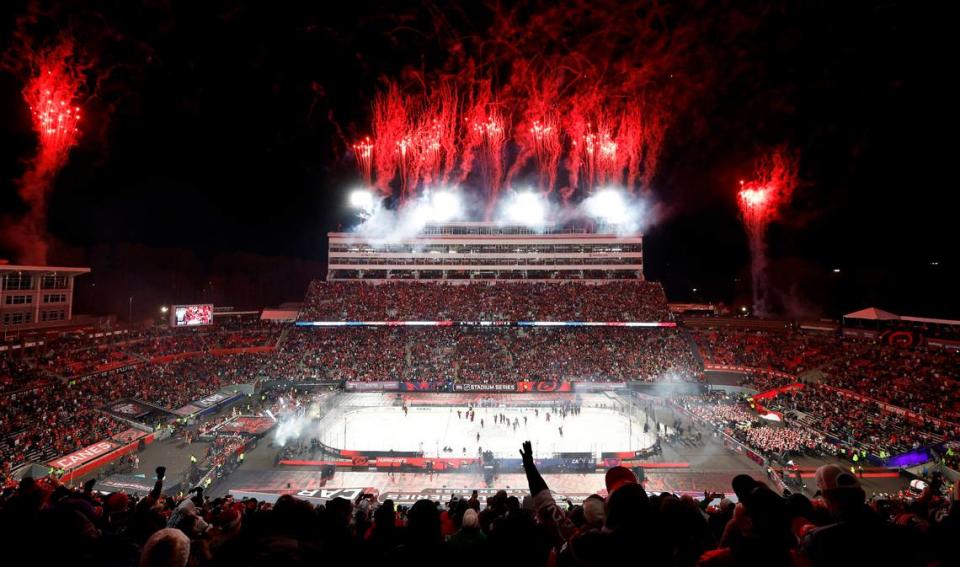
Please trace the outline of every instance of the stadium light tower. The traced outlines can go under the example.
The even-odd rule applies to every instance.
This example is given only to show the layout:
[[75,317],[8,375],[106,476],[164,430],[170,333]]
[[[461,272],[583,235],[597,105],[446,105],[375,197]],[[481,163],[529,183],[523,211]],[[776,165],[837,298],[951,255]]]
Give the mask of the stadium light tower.
[[455,193],[450,191],[440,191],[432,194],[430,200],[430,220],[437,222],[447,222],[455,219],[459,217],[461,213],[461,204],[459,196]]
[[371,210],[374,205],[374,199],[373,195],[369,190],[361,189],[356,189],[350,193],[349,200],[350,206],[356,209],[365,210]]
[[616,225],[624,224],[630,220],[630,207],[622,192],[618,190],[609,188],[600,190],[588,198],[584,202],[584,207],[589,215],[607,224]]
[[547,208],[543,198],[532,191],[528,191],[516,192],[509,196],[504,206],[504,212],[506,220],[511,223],[519,224],[525,226],[539,226],[544,224],[546,220],[546,214]]

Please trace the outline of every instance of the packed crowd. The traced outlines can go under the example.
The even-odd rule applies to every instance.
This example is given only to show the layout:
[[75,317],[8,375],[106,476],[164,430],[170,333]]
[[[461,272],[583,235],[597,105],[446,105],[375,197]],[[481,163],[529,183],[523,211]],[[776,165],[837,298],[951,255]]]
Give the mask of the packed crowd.
[[576,505],[557,503],[534,462],[529,441],[521,451],[529,493],[521,499],[501,491],[483,501],[475,495],[440,503],[421,499],[408,508],[364,494],[353,501],[335,497],[319,506],[286,494],[273,503],[227,497],[211,498],[194,488],[186,498],[162,497],[165,468],[157,467],[154,491],[140,499],[119,492],[107,495],[95,492],[91,481],[79,491],[26,479],[0,496],[0,529],[16,549],[41,556],[48,564],[189,567],[249,565],[327,565],[364,563],[402,565],[501,565],[570,567],[633,564],[675,567],[805,566],[862,565],[933,566],[953,564],[960,527],[960,494],[935,479],[920,496],[907,500],[868,500],[856,476],[834,465],[821,466],[815,477],[819,497],[812,500],[801,494],[780,495],[763,483],[743,474],[732,478],[730,499],[721,494],[705,494],[702,500],[666,493],[648,494],[629,468],[615,467],[606,472],[605,490]]
[[143,358],[150,359],[183,353],[203,353],[219,349],[231,349],[274,346],[279,336],[280,327],[274,325],[269,327],[260,327],[224,332],[217,329],[182,329],[151,336],[127,345],[125,350]]
[[710,425],[715,429],[723,432],[765,455],[812,453],[823,451],[835,454],[835,449],[827,441],[824,435],[800,423],[784,423],[774,426],[766,424],[756,411],[750,408],[747,401],[737,396],[719,391],[712,391],[706,393],[678,397],[674,401],[687,411]]
[[676,398],[676,402],[687,411],[716,428],[730,428],[740,424],[751,423],[758,418],[756,412],[752,411],[746,403],[735,396],[718,391],[700,394],[684,396]]
[[35,369],[27,362],[4,356],[0,358],[0,394],[3,394],[20,390],[32,388],[46,383],[47,381],[35,371]]
[[449,380],[478,383],[510,382],[530,380],[653,381],[667,379],[692,380],[700,376],[700,370],[687,343],[675,329],[591,328],[534,328],[523,330],[515,328],[471,330],[453,327],[424,328],[352,328],[295,330],[288,334],[278,356],[286,374],[338,380],[380,381],[385,380]]
[[783,387],[800,381],[798,378],[775,371],[766,371],[758,370],[747,373],[739,383],[740,386],[745,386],[753,389],[759,392],[765,392],[774,389]]
[[[776,333],[724,328],[690,331],[705,363],[742,366],[759,370],[774,370],[796,375],[814,369],[822,371],[831,385],[867,394],[879,400],[919,413],[960,421],[960,353],[941,349],[924,347],[904,348],[885,345],[877,341],[851,338],[843,338],[830,334],[795,332]],[[758,373],[758,391],[783,385],[780,377]]]
[[886,410],[879,403],[858,401],[838,395],[833,391],[817,385],[809,385],[802,389],[786,393],[765,402],[767,408],[784,412],[800,412],[808,416],[807,420],[818,429],[849,445],[866,448],[875,454],[897,454],[924,446],[939,443],[946,437],[956,437],[960,432],[952,429],[946,429],[930,420],[916,421]]
[[836,336],[825,334],[812,334],[796,332],[783,333],[725,328],[717,329],[693,329],[691,333],[706,364],[737,366],[760,369],[768,369],[795,374],[816,368],[833,360],[839,340]]
[[823,435],[808,428],[792,426],[784,427],[761,426],[746,428],[745,433],[745,439],[750,446],[766,454],[780,454],[784,453],[795,454],[818,451],[825,448],[826,439]]
[[569,283],[543,283],[499,282],[495,284],[456,285],[428,282],[363,283],[347,282],[329,282],[316,280],[310,284],[306,298],[306,304],[300,316],[301,320],[344,321],[432,320],[478,321],[483,320],[514,321],[662,321],[671,318],[662,286],[652,282],[615,282],[592,285]]
[[30,390],[17,395],[0,397],[0,460],[4,469],[0,473],[6,474],[28,461],[44,462],[56,456],[65,454],[108,437],[127,427],[98,411],[95,400],[90,400],[86,393],[77,388],[46,388]]
[[[877,341],[799,332],[773,333],[724,328],[691,332],[706,363],[740,365],[756,369],[746,381],[760,392],[786,385],[791,379],[764,371],[779,371],[795,375],[814,368],[822,373],[824,384],[867,396],[877,401],[857,401],[822,387],[814,386],[795,394],[778,397],[769,407],[803,412],[810,415],[810,421],[822,430],[846,443],[861,443],[875,451],[894,454],[960,435],[960,427],[930,422],[931,417],[960,424],[960,353],[922,346],[910,348],[890,346]],[[917,420],[884,409],[883,402],[924,416]]]
[[224,386],[248,382],[262,375],[273,356],[269,353],[237,353],[218,356],[197,356],[165,363],[146,364],[109,376],[94,377],[53,388],[37,389],[10,396],[0,397],[0,455],[6,468],[15,468],[28,461],[44,462],[50,458],[68,453],[109,437],[126,427],[99,410],[108,403],[129,398],[142,400],[168,410],[173,410],[215,392]]
[[41,367],[55,374],[65,377],[74,377],[97,372],[103,372],[123,367],[139,361],[134,356],[123,350],[112,348],[108,345],[89,348],[60,352],[44,360]]
[[845,340],[839,343],[840,353],[822,369],[830,376],[830,383],[836,386],[861,393],[868,392],[871,397],[921,414],[939,417],[960,423],[960,353],[922,347],[909,349],[879,345],[872,341],[854,340]]

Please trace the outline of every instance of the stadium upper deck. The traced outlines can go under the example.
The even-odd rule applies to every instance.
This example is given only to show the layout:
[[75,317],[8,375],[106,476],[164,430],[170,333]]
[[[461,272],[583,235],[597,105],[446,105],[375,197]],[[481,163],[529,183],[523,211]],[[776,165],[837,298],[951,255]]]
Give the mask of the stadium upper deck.
[[468,282],[472,280],[538,280],[547,281],[575,279],[588,281],[607,280],[643,280],[642,235],[636,234],[623,236],[610,232],[597,232],[589,227],[550,226],[537,229],[480,222],[429,225],[417,235],[388,243],[374,243],[357,233],[329,232],[328,280],[443,280]]

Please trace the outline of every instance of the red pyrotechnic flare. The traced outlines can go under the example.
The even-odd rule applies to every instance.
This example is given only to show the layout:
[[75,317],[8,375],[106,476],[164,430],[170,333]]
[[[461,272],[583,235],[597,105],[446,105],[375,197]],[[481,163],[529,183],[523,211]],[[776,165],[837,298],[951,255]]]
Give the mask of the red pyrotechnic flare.
[[417,139],[419,160],[417,176],[426,187],[441,178],[443,159],[443,147],[441,141],[440,124],[435,120],[421,128]]
[[419,148],[416,143],[415,133],[409,133],[396,141],[397,164],[400,180],[400,186],[401,194],[405,197],[412,193],[416,185],[416,178],[413,179],[414,183],[411,183],[411,175],[415,174],[418,161]]
[[751,268],[754,314],[762,316],[767,314],[767,290],[765,273],[766,263],[766,232],[770,223],[779,217],[782,207],[788,203],[797,184],[797,159],[783,148],[779,148],[757,163],[755,179],[748,181],[740,180],[740,188],[737,197],[740,215],[747,233],[751,254]]
[[513,163],[508,170],[505,184],[513,185],[529,162],[533,161],[540,191],[549,195],[555,188],[560,166],[560,157],[563,149],[559,113],[561,102],[559,91],[562,80],[556,75],[548,77],[530,76],[531,67],[522,61],[513,71],[518,79],[517,90],[507,108],[513,108],[521,118],[514,135],[519,150]]
[[541,190],[546,193],[551,192],[555,184],[560,155],[562,149],[559,124],[554,115],[547,114],[542,119],[533,121],[529,130],[533,143],[539,175]]
[[372,160],[374,145],[369,136],[367,136],[361,141],[353,145],[354,153],[360,170],[366,186],[372,186]]
[[24,216],[6,227],[6,237],[18,249],[21,263],[46,264],[48,250],[46,226],[47,200],[55,176],[65,163],[71,149],[79,142],[80,107],[73,102],[80,96],[83,84],[81,73],[72,63],[73,45],[68,41],[40,55],[33,61],[32,72],[23,91],[24,99],[30,108],[34,128],[40,143],[39,152],[18,182],[19,195],[30,209]]
[[748,187],[742,179],[740,182],[741,189],[738,195],[742,214],[756,220],[751,222],[761,222],[768,212],[770,194],[770,190],[766,187]]
[[580,179],[584,182],[588,193],[600,186],[608,184],[619,184],[622,176],[618,163],[618,144],[612,137],[609,129],[602,123],[596,126],[588,122],[585,126],[585,133],[578,139],[573,140],[572,144],[579,152],[579,161],[581,169]]
[[459,129],[458,99],[455,89],[448,85],[443,85],[429,94],[429,101],[421,126],[421,160],[423,164],[421,175],[424,184],[439,183],[445,185],[449,182],[450,177],[459,157],[458,141]]
[[743,219],[749,230],[753,227],[764,231],[767,225],[778,216],[782,206],[789,201],[797,182],[796,159],[781,148],[779,148],[757,163],[755,179],[748,181],[741,180],[738,201]]
[[503,179],[503,147],[507,138],[503,120],[497,111],[492,111],[471,122],[468,138],[470,147],[478,150],[482,183],[487,192],[488,197],[487,202],[488,208],[492,206],[500,190]]
[[373,107],[373,168],[375,172],[375,185],[377,189],[386,195],[390,195],[392,191],[391,184],[398,172],[400,159],[406,153],[400,151],[401,141],[409,134],[408,101],[400,92],[395,86],[376,98]]
[[603,131],[598,138],[596,148],[596,167],[598,174],[600,184],[621,184],[622,169],[618,160],[618,144],[612,138],[608,131]]
[[[565,130],[571,138],[568,156],[568,168],[569,184],[560,191],[565,202],[575,193],[578,188],[581,177],[581,171],[587,163],[584,140],[589,134],[589,123],[583,115],[575,109],[566,117]],[[587,182],[588,187],[590,182],[588,177]]]
[[465,130],[462,146],[460,181],[464,181],[476,169],[479,176],[479,182],[487,196],[487,208],[490,212],[504,180],[504,146],[508,138],[508,129],[505,119],[498,110],[492,108],[493,104],[489,90],[487,86],[477,91],[463,115],[463,122]]
[[507,137],[503,118],[498,112],[494,111],[489,114],[485,123],[481,125],[483,130],[485,155],[489,172],[491,197],[496,195],[499,191],[503,176],[503,147]]
[[68,65],[67,58],[72,50],[68,44],[40,58],[36,75],[31,78],[23,92],[25,100],[30,107],[33,119],[34,128],[40,138],[41,150],[38,159],[46,167],[60,167],[70,149],[77,144],[79,136],[78,124],[80,117],[80,108],[73,104],[79,93],[81,82],[77,73]]
[[504,184],[512,185],[526,175],[536,175],[541,192],[549,193],[558,187],[558,179],[568,180],[560,190],[565,201],[579,192],[590,193],[600,186],[613,185],[632,192],[651,182],[660,152],[666,120],[658,103],[641,92],[625,95],[626,86],[600,85],[577,91],[578,80],[570,81],[561,73],[556,80],[547,78],[547,70],[532,64],[515,62],[511,80],[497,89],[490,79],[468,81],[445,78],[436,83],[421,81],[415,94],[404,95],[398,85],[393,85],[376,98],[373,111],[372,157],[368,166],[358,144],[355,148],[361,173],[382,192],[404,200],[433,185],[445,185],[450,182],[467,183],[485,192],[488,211]]

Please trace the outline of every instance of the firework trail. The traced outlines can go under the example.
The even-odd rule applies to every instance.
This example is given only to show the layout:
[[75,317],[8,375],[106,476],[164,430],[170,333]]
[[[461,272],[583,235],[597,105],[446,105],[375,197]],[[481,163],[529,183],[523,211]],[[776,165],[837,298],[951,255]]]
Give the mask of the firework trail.
[[414,197],[422,190],[454,181],[475,184],[490,205],[505,185],[511,185],[525,175],[536,176],[536,184],[546,195],[555,190],[564,172],[568,183],[559,190],[565,202],[575,194],[589,195],[601,186],[615,185],[633,192],[653,179],[666,125],[661,117],[644,115],[638,101],[608,100],[596,92],[563,98],[534,97],[533,101],[510,96],[507,90],[496,94],[488,82],[459,91],[449,85],[418,94],[404,95],[396,84],[377,97],[373,107],[373,137],[353,146],[364,182],[391,196],[397,188],[401,202]]
[[25,264],[46,264],[49,245],[47,241],[47,201],[56,175],[66,162],[70,151],[79,141],[80,108],[74,102],[80,95],[83,83],[80,73],[72,63],[73,44],[64,40],[56,47],[38,55],[30,62],[31,74],[23,91],[24,100],[29,105],[34,129],[39,139],[38,152],[17,184],[20,196],[28,208],[27,214],[6,226],[6,239],[17,249],[18,261]]
[[484,122],[480,125],[483,139],[484,175],[485,186],[489,189],[489,197],[488,202],[492,204],[501,189],[504,171],[503,152],[504,145],[507,138],[507,128],[502,117],[499,112],[491,111]]
[[[506,184],[512,186],[530,161],[534,160],[538,188],[545,195],[549,194],[555,189],[563,146],[559,115],[557,111],[559,105],[557,80],[553,79],[534,86],[517,96],[515,105],[519,108],[523,108],[523,116],[519,121],[514,136],[514,141],[519,149],[516,159],[507,173]],[[529,71],[525,69],[517,74],[522,74]]]
[[491,96],[488,85],[483,85],[474,92],[469,93],[461,119],[463,131],[459,150],[461,154],[460,159],[460,173],[458,182],[463,183],[474,172],[475,166],[483,175],[484,145],[486,140],[488,117],[488,109],[491,105]]
[[375,186],[380,192],[388,196],[392,193],[391,184],[397,175],[399,166],[400,158],[409,126],[407,102],[400,92],[398,88],[394,86],[374,100],[372,126],[374,138],[373,157],[373,167],[376,171]]
[[[556,116],[551,113],[542,113],[539,118],[531,121],[519,130],[519,143],[535,158],[538,182],[538,186],[541,192],[548,194],[553,191],[556,181],[562,149],[559,122]],[[525,163],[521,154],[507,179],[510,180]]]
[[[564,201],[588,196],[606,185],[633,193],[649,190],[655,178],[666,133],[682,111],[708,92],[722,66],[713,64],[723,54],[702,41],[707,31],[721,43],[748,30],[747,20],[703,0],[684,7],[616,0],[576,0],[555,5],[545,4],[534,10],[519,10],[494,2],[481,3],[482,25],[431,10],[419,37],[447,57],[403,68],[376,99],[372,111],[373,165],[372,183],[383,193],[399,198],[401,203],[436,185],[456,184],[480,191],[488,203],[505,187],[533,185],[546,195],[557,191]],[[395,40],[402,45],[409,31],[408,19],[399,19]],[[703,18],[705,10],[717,17]]]
[[422,121],[418,128],[421,160],[419,175],[421,183],[426,186],[437,184],[447,185],[457,162],[458,126],[457,95],[454,89],[446,85],[437,89],[429,98],[430,102],[423,113]]
[[418,154],[419,148],[416,142],[416,137],[414,132],[406,132],[397,140],[395,151],[397,155],[396,159],[397,169],[400,181],[400,190],[402,197],[406,198],[410,196],[416,184],[411,184],[411,174],[416,172],[416,167],[418,164]]
[[354,154],[364,182],[368,187],[372,186],[372,158],[374,145],[369,136],[353,145]]
[[766,234],[769,224],[779,218],[783,206],[788,203],[797,184],[797,159],[783,148],[778,148],[757,163],[754,180],[746,181],[741,180],[737,197],[740,216],[746,230],[751,256],[751,277],[753,300],[753,313],[757,316],[764,316],[768,314],[768,288],[766,278],[767,251]]

